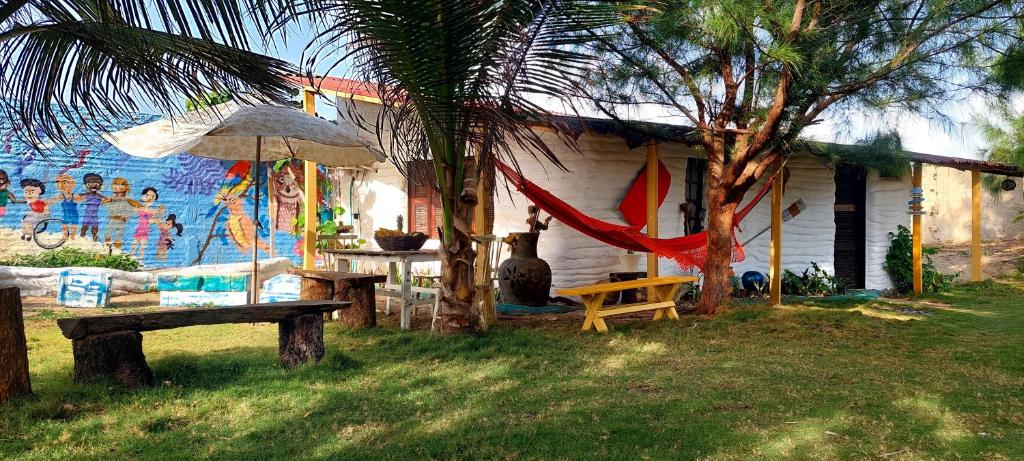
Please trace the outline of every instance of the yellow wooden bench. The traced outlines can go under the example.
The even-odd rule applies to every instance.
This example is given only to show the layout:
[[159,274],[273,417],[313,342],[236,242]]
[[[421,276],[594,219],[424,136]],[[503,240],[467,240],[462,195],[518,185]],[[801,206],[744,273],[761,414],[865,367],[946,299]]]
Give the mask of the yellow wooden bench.
[[[600,332],[608,332],[607,326],[603,319],[609,316],[655,309],[653,320],[658,320],[664,318],[678,320],[679,316],[675,308],[675,294],[682,283],[695,282],[698,278],[690,276],[667,276],[608,283],[558,290],[557,294],[564,296],[580,296],[586,308],[586,318],[581,331],[587,331],[593,326]],[[608,293],[639,288],[646,288],[648,293],[647,302],[622,305],[602,306]]]

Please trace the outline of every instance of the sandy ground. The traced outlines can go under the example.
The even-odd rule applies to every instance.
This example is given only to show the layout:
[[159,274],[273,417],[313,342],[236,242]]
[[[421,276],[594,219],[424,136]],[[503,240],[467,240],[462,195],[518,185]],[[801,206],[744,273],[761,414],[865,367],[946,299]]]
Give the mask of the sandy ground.
[[[1014,272],[1017,258],[1024,257],[1024,240],[1000,240],[982,243],[982,270],[985,277],[989,278]],[[958,271],[962,273],[962,279],[969,279],[971,270],[971,264],[970,243],[954,244],[938,245],[939,252],[931,257],[940,272],[952,273]]]

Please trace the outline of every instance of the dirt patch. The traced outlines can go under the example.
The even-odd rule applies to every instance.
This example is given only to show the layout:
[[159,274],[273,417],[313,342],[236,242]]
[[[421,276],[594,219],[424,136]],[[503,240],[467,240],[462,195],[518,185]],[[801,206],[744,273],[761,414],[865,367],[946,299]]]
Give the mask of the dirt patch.
[[[1005,274],[1012,273],[1015,269],[1016,260],[1024,253],[1024,240],[1017,239],[1015,240],[1002,240],[983,242],[982,247],[982,272],[986,278],[994,277]],[[961,272],[963,279],[969,279],[971,270],[971,253],[970,243],[948,244],[935,245],[939,252],[931,257],[938,270],[945,273]]]

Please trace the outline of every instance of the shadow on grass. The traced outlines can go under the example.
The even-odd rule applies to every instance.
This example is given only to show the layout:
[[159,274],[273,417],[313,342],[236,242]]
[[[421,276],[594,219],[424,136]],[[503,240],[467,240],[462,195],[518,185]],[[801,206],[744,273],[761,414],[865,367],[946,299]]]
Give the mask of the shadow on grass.
[[[1005,367],[998,356],[966,347],[995,320],[952,311],[935,314],[935,323],[872,318],[851,310],[799,308],[785,311],[756,305],[738,307],[712,319],[685,317],[679,322],[617,321],[608,335],[556,329],[496,328],[483,334],[447,337],[384,328],[350,331],[330,325],[325,332],[327,354],[322,362],[286,371],[278,365],[276,347],[244,346],[204,353],[155,353],[150,363],[161,386],[127,393],[102,385],[76,386],[65,373],[45,373],[39,399],[14,404],[11,419],[0,424],[0,454],[49,458],[70,454],[79,457],[386,459],[431,458],[654,459],[718,458],[865,458],[910,447],[912,457],[927,453],[940,458],[1006,449],[979,438],[968,416],[987,413],[999,402],[975,401],[977,394],[999,397],[1003,383],[958,377],[969,366]],[[1019,287],[977,287],[975,297],[991,295],[1023,299]],[[971,296],[956,292],[944,296],[958,308],[973,309]],[[1018,358],[1021,346],[997,344],[992,349]],[[965,355],[933,355],[960,347]]]

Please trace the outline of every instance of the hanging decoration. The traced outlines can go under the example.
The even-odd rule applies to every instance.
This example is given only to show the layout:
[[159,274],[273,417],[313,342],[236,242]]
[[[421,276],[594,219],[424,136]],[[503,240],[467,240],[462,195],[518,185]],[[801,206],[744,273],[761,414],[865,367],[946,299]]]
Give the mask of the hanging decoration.
[[920,187],[914,187],[911,191],[911,199],[908,203],[908,215],[925,215],[926,213],[923,206],[923,189]]

